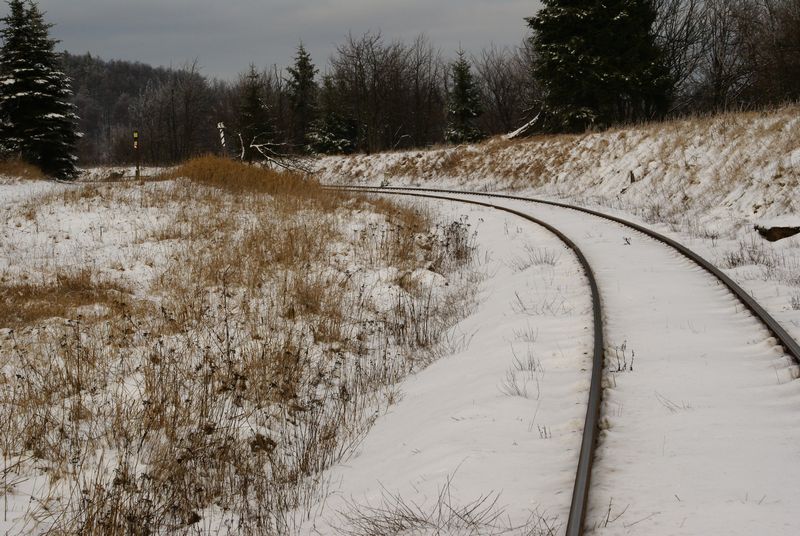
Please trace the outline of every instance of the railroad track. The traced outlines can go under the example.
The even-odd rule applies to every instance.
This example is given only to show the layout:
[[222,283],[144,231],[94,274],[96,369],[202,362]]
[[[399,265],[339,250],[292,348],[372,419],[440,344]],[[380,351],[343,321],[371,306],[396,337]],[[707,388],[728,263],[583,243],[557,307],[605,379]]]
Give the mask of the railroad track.
[[[574,252],[585,272],[591,287],[594,318],[594,349],[590,391],[578,465],[566,531],[566,536],[578,536],[584,533],[592,469],[599,432],[600,409],[602,402],[602,375],[605,353],[601,296],[594,272],[584,253],[571,239],[555,226],[522,211],[493,203],[491,199],[520,201],[575,211],[610,221],[636,231],[672,248],[716,278],[761,322],[795,363],[800,364],[800,346],[773,317],[734,281],[711,263],[680,243],[638,224],[613,216],[589,209],[563,203],[503,194],[427,188],[378,187],[356,186],[331,186],[328,188],[364,193],[398,195],[461,202],[491,208],[515,215],[545,228],[554,234]],[[475,197],[488,198],[480,202]],[[458,197],[467,195],[471,198]]]

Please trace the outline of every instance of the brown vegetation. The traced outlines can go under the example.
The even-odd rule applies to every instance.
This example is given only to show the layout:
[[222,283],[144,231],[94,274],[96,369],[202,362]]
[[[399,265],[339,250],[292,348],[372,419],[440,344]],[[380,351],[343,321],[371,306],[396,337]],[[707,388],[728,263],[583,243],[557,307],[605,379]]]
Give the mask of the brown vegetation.
[[[36,268],[43,284],[20,285],[10,274],[32,269],[23,260],[6,274],[1,320],[4,328],[0,352],[10,357],[0,377],[0,450],[4,459],[5,499],[18,500],[27,480],[46,492],[17,517],[18,533],[44,528],[55,534],[145,534],[192,531],[249,534],[287,534],[325,489],[321,470],[346,456],[367,431],[377,411],[396,396],[394,383],[435,356],[440,335],[469,307],[472,285],[470,231],[465,221],[436,226],[430,216],[415,209],[324,190],[310,179],[203,157],[153,182],[82,186],[41,196],[33,209],[20,206],[19,217],[37,220],[37,233],[53,233],[46,218],[57,209],[83,215],[113,213],[115,226],[152,218],[151,224],[120,236],[112,255],[92,257],[94,247],[107,248],[110,237],[99,234],[84,253],[96,267],[67,278],[58,255]],[[412,274],[433,270],[447,277],[450,285],[437,289]],[[372,290],[376,285],[392,295],[391,307],[376,307]],[[102,315],[83,315],[86,305],[104,305]],[[391,279],[380,279],[378,273],[395,273]]]
[[40,180],[45,178],[45,177],[41,170],[34,166],[18,159],[0,161],[0,176],[4,176],[24,179],[29,180]]
[[54,317],[64,317],[81,307],[97,305],[109,308],[118,308],[129,293],[121,285],[107,281],[93,282],[90,270],[84,269],[74,272],[57,272],[53,281],[44,283],[10,283],[5,276],[0,281],[0,327],[15,327],[24,326]]

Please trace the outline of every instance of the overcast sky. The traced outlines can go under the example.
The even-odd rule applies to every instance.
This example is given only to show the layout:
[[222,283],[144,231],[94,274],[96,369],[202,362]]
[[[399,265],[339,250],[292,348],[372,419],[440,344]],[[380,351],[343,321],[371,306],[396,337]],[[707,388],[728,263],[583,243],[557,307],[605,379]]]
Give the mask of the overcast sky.
[[[90,52],[103,58],[136,60],[155,65],[178,65],[197,58],[205,75],[231,79],[252,62],[260,67],[289,64],[298,43],[302,40],[318,65],[324,65],[337,44],[350,32],[358,36],[369,30],[380,30],[386,38],[410,39],[423,32],[450,57],[460,44],[465,50],[475,53],[491,42],[501,45],[517,45],[527,33],[523,18],[534,14],[540,3],[534,0],[181,0],[38,0],[48,21],[55,24],[52,35],[61,40],[60,49],[76,53]],[[8,6],[3,2],[0,11],[5,15]]]

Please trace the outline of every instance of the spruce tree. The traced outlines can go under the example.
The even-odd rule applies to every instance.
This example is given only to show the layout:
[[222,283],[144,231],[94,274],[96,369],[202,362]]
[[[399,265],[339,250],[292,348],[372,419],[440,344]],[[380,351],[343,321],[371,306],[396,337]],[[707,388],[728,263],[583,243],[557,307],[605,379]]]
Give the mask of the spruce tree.
[[288,80],[288,94],[291,106],[292,142],[298,147],[305,149],[308,143],[308,134],[316,114],[316,102],[318,90],[315,78],[318,71],[312,62],[311,58],[301,42],[298,48],[294,66],[287,69],[290,76]]
[[342,103],[340,92],[332,76],[324,76],[319,97],[319,106],[318,117],[312,124],[308,135],[310,149],[314,152],[324,154],[349,154],[355,151],[359,132],[357,121],[345,112],[346,108]]
[[548,129],[560,131],[580,131],[592,126],[605,127],[613,124],[661,117],[668,111],[674,85],[652,30],[656,15],[652,0],[543,0],[544,6],[536,16],[526,19],[534,33],[532,40],[535,52],[534,75],[544,90],[543,109]]
[[448,142],[457,144],[464,143],[470,143],[478,141],[485,137],[477,125],[477,120],[483,113],[479,93],[472,74],[470,65],[463,50],[459,50],[457,59],[452,66],[452,87],[448,96],[447,115],[447,129],[445,133],[445,138]]
[[255,66],[251,64],[248,73],[242,77],[241,84],[239,115],[239,133],[241,137],[243,159],[251,163],[259,152],[251,145],[270,143],[273,134],[269,115],[269,111],[264,98],[264,89],[261,77],[256,70]]
[[0,33],[4,43],[0,51],[0,137],[3,141],[5,156],[18,156],[41,169],[47,174],[63,180],[73,180],[78,174],[75,165],[75,146],[79,136],[74,106],[70,101],[72,94],[69,78],[61,71],[59,58],[54,49],[57,42],[49,37],[50,24],[46,23],[36,3],[19,0],[9,0],[9,15],[3,19],[5,26]]

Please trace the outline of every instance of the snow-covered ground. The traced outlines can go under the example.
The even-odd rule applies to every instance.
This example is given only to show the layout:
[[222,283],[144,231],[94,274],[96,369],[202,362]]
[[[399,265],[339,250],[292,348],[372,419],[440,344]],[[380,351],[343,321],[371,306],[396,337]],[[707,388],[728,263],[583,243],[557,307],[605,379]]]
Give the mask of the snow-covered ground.
[[[599,280],[606,319],[607,355],[602,438],[595,466],[587,525],[599,534],[795,534],[800,526],[794,517],[800,454],[800,386],[797,366],[776,347],[765,328],[707,273],[664,245],[617,225],[570,211],[515,201],[494,201],[538,217],[564,230],[586,252]],[[568,508],[585,399],[590,341],[587,288],[583,288],[583,304],[576,309],[579,271],[565,251],[554,268],[513,270],[521,251],[559,250],[553,237],[514,217],[474,208],[459,210],[482,213],[478,242],[489,253],[491,278],[485,283],[486,302],[458,329],[474,330],[470,346],[414,377],[403,386],[403,399],[379,421],[353,458],[331,472],[332,492],[318,518],[305,527],[309,533],[330,534],[332,525],[348,533],[366,534],[399,521],[408,512],[435,514],[441,491],[447,489],[448,505],[459,508],[487,495],[503,510],[502,527],[526,527],[510,534],[558,534]],[[535,405],[503,400],[504,368],[516,359],[507,342],[520,333],[537,333],[532,355],[541,355],[542,377],[536,376]],[[541,533],[526,525],[534,511]],[[554,422],[554,436],[547,435],[547,423]],[[527,314],[516,296],[530,304]],[[555,363],[560,373],[550,374]]]
[[[469,528],[437,521],[437,509],[467,509],[472,505],[487,518],[500,515],[476,534],[496,534],[501,529],[518,528],[508,534],[539,534],[535,528],[558,530],[567,518],[586,409],[593,343],[591,300],[588,286],[579,264],[568,249],[550,233],[517,217],[487,209],[438,202],[438,209],[451,218],[463,213],[472,221],[479,220],[477,241],[488,277],[482,289],[480,308],[458,326],[452,337],[463,343],[452,356],[446,357],[404,383],[400,401],[381,417],[355,454],[331,472],[331,493],[318,517],[303,528],[309,534],[332,534],[334,526],[353,531],[360,523],[362,534],[376,533],[382,523],[401,523],[402,508],[419,506],[418,520],[407,519],[407,533],[467,534]],[[421,519],[432,517],[428,526]]]
[[[800,527],[792,508],[800,494],[800,386],[797,368],[780,350],[761,325],[718,283],[687,260],[635,232],[582,215],[519,202],[507,203],[564,228],[589,254],[601,284],[607,319],[607,364],[603,432],[586,524],[598,534],[798,534]],[[800,235],[771,243],[758,236],[754,226],[800,226],[800,141],[796,106],[763,114],[737,114],[579,136],[552,137],[513,143],[497,140],[482,146],[323,159],[319,175],[328,183],[426,187],[502,191],[581,204],[635,221],[678,240],[720,266],[777,318],[796,339],[800,339]],[[393,467],[393,460],[403,460],[402,446],[388,447],[397,436],[379,420],[360,456],[333,472],[341,488],[327,512],[351,509],[360,498],[381,506],[380,496],[402,490],[414,500],[435,502],[436,483],[420,494],[414,491],[428,466],[412,458]],[[519,505],[526,499],[547,511],[550,492],[568,494],[571,489],[539,488],[548,465],[564,472],[563,466],[541,458],[535,446],[519,473],[531,480],[526,492],[498,477],[484,492],[502,492],[500,504]],[[411,392],[395,410],[437,415],[438,404],[418,402],[443,382],[425,373],[414,379]],[[501,472],[507,458],[500,450],[484,464]],[[503,248],[501,236],[480,239],[485,248]],[[499,289],[511,281],[502,275],[485,284]],[[557,328],[551,328],[562,343],[573,340]],[[562,523],[565,510],[551,505],[550,510]],[[439,393],[441,400],[451,400],[456,387]],[[512,506],[513,522],[521,523],[519,506]],[[462,503],[471,499],[467,493],[456,495]],[[480,330],[472,343],[480,348]],[[446,469],[436,481],[441,488]]]
[[[566,518],[586,405],[592,340],[589,290],[574,257],[550,234],[509,214],[451,203],[419,201],[454,222],[465,214],[476,227],[483,279],[479,307],[448,335],[451,354],[410,378],[388,396],[393,403],[351,455],[323,475],[329,493],[301,528],[302,534],[501,534],[560,534]],[[712,278],[669,249],[616,225],[572,212],[515,201],[503,202],[563,228],[587,253],[599,279],[606,318],[607,355],[602,439],[594,472],[588,524],[597,534],[799,534],[793,510],[800,488],[800,385],[797,368],[778,350],[763,328]],[[800,156],[797,107],[764,114],[739,114],[601,133],[419,152],[323,159],[321,177],[328,182],[501,190],[589,205],[648,225],[688,245],[725,269],[796,337],[800,338],[800,235],[769,244],[754,231],[754,224],[792,226],[800,222]],[[162,212],[144,207],[112,232],[103,224],[114,216],[101,195],[36,212],[35,199],[71,186],[3,181],[7,227],[3,235],[2,273],[9,279],[35,276],[42,266],[63,262],[81,265],[100,255],[99,270],[143,292],[157,265],[170,257],[176,242],[165,237],[163,249],[146,246],[153,235],[167,234]],[[358,272],[359,282],[379,290],[371,308],[382,311],[381,289],[394,289],[397,273]],[[134,264],[123,274],[113,262],[114,254]],[[346,253],[339,269],[358,260]],[[32,251],[31,264],[16,262]]]
[[[93,167],[81,169],[78,181],[83,182],[103,182],[129,180],[135,179],[136,175],[136,166],[107,166],[105,167]],[[140,167],[140,177],[150,177],[157,176],[168,168],[154,167]]]
[[[7,179],[0,180],[0,340],[0,480],[3,489],[0,534],[77,533],[111,534],[136,521],[149,533],[229,533],[271,525],[273,533],[284,533],[294,522],[294,507],[313,501],[320,484],[319,471],[356,443],[394,395],[394,382],[434,359],[442,332],[471,308],[474,271],[468,222],[434,220],[401,206],[338,197],[297,179],[298,193],[264,195],[261,181],[232,193],[188,180],[75,185]],[[207,165],[236,166],[221,160]]]

